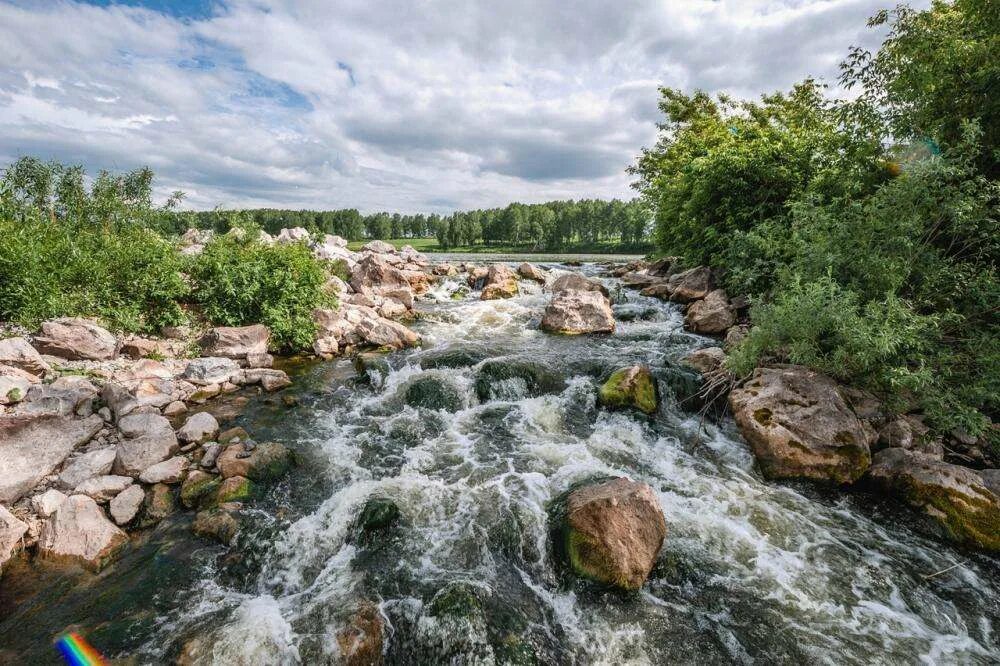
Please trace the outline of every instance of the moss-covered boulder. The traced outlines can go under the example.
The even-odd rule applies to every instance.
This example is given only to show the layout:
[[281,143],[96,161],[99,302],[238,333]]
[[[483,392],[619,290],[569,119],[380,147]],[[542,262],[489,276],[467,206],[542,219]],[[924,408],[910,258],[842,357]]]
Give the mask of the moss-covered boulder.
[[403,401],[409,406],[434,410],[443,410],[447,412],[456,412],[463,408],[465,404],[464,397],[458,387],[446,377],[437,373],[421,375],[409,382],[402,390]]
[[371,383],[374,387],[381,387],[391,372],[391,367],[384,353],[373,352],[363,352],[355,355],[353,359],[353,364],[359,379],[365,382]]
[[769,478],[801,478],[838,483],[852,483],[864,474],[871,462],[870,443],[875,437],[874,429],[861,420],[844,397],[841,387],[832,378],[800,366],[780,366],[757,369],[751,379],[730,393],[729,403],[739,429],[750,445],[763,473]]
[[218,489],[222,482],[221,477],[199,470],[195,470],[190,472],[181,487],[180,492],[180,500],[183,505],[188,508],[193,508],[199,505],[205,497],[213,495]]
[[192,525],[192,530],[196,535],[215,540],[227,545],[232,543],[240,527],[240,521],[238,515],[238,504],[224,504],[223,505],[198,512]]
[[223,478],[238,476],[244,477],[257,481],[268,481],[278,479],[286,473],[293,463],[293,457],[290,450],[281,444],[274,442],[266,442],[255,445],[249,452],[243,443],[231,444],[219,455],[216,464]]
[[212,493],[202,497],[200,504],[201,508],[213,508],[229,502],[241,502],[249,499],[253,496],[255,489],[253,482],[248,478],[240,476],[233,476],[222,480]]
[[561,391],[565,386],[565,380],[557,373],[538,362],[515,359],[497,359],[484,362],[477,372],[475,383],[475,390],[480,401],[485,402],[491,400],[513,400]]
[[360,542],[370,542],[377,534],[383,534],[397,524],[400,519],[400,512],[398,506],[390,499],[378,497],[373,497],[366,502],[355,521],[352,531],[352,536]]
[[656,381],[647,367],[640,365],[636,365],[615,371],[601,387],[599,393],[599,400],[602,405],[613,408],[633,408],[648,414],[654,414],[657,410],[659,403],[658,391]]
[[654,566],[666,534],[666,523],[656,495],[649,485],[622,478],[618,478],[585,485],[570,492],[566,498],[560,534],[561,546],[571,568],[576,574],[594,581],[626,590],[637,590],[642,586]]
[[984,480],[983,476],[975,471],[961,466],[950,464],[921,453],[894,447],[877,452],[867,475],[873,485],[921,510],[941,527],[950,538],[968,545],[994,551],[1000,551],[1000,499]]

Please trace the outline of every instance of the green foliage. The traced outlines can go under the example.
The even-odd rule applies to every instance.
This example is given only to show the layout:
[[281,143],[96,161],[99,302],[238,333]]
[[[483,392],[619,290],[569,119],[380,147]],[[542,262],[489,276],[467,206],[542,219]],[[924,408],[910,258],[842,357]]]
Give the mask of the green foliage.
[[82,185],[83,170],[26,158],[11,165],[0,182],[0,317],[32,328],[45,319],[66,315],[97,316],[114,328],[129,331],[153,331],[164,325],[180,323],[182,315],[178,301],[188,293],[181,275],[182,262],[173,246],[139,223],[149,211],[149,176],[142,170],[117,177],[101,173],[88,193]]
[[728,366],[742,376],[763,362],[800,363],[880,393],[894,408],[923,411],[933,426],[942,431],[958,426],[978,434],[1000,413],[1000,287],[996,269],[1000,254],[1000,185],[997,181],[997,108],[998,67],[996,58],[998,13],[982,0],[956,0],[922,12],[903,7],[874,17],[872,25],[891,23],[886,41],[875,55],[855,49],[843,67],[843,84],[858,87],[855,101],[828,103],[809,80],[786,95],[772,95],[750,104],[663,89],[661,108],[668,118],[657,146],[643,153],[633,171],[640,177],[637,184],[655,211],[658,248],[688,261],[726,269],[726,288],[753,296],[752,332],[730,355]]
[[334,297],[323,288],[328,276],[325,267],[313,257],[309,247],[303,243],[268,245],[261,243],[256,228],[236,228],[230,233],[216,237],[207,244],[202,254],[192,262],[191,275],[195,283],[194,297],[212,322],[233,326],[262,323],[270,327],[274,344],[283,348],[301,349],[310,347],[316,334],[311,314],[314,308],[335,305]]

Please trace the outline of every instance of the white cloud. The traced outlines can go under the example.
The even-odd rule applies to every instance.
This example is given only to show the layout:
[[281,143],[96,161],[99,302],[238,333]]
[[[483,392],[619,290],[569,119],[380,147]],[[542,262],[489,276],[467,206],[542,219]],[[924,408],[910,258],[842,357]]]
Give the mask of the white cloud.
[[17,3],[0,2],[0,148],[2,162],[24,153],[82,163],[91,169],[125,169],[147,164],[157,172],[160,191],[186,190],[189,205],[328,207],[355,206],[365,210],[437,211],[559,198],[630,196],[625,166],[655,137],[657,85],[695,87],[749,96],[788,86],[812,73],[834,81],[837,63],[851,44],[876,41],[863,23],[884,3],[880,0],[689,0],[685,3],[645,0],[557,2],[447,0],[435,3],[302,0],[230,0],[205,16],[178,17],[130,6],[97,7],[79,2]]

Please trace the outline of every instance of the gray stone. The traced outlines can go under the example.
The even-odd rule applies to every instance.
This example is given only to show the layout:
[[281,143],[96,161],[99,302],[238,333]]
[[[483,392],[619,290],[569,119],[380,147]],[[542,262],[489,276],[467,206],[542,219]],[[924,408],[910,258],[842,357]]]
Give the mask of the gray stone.
[[99,503],[104,503],[109,501],[133,483],[133,479],[127,476],[111,475],[106,475],[86,480],[76,487],[74,493],[79,494],[86,495]]
[[145,499],[145,492],[141,485],[133,484],[124,490],[112,499],[109,504],[109,513],[116,523],[120,526],[125,525],[133,520],[138,513]]
[[67,495],[55,489],[49,489],[43,493],[33,497],[31,501],[32,509],[41,517],[46,518],[56,511],[67,498]]
[[213,439],[219,433],[219,424],[215,417],[206,412],[198,412],[188,417],[183,425],[177,432],[178,439],[185,442],[189,442],[202,443]]
[[182,375],[184,379],[194,384],[202,386],[214,384],[220,384],[231,379],[234,374],[239,371],[239,365],[232,359],[217,357],[202,357],[190,361]]
[[38,554],[44,558],[77,562],[96,570],[103,568],[128,542],[128,536],[106,518],[103,512],[94,500],[84,495],[72,495],[60,507],[42,526],[38,544]]
[[5,365],[19,369],[39,378],[43,377],[52,371],[51,367],[41,357],[37,350],[24,337],[0,338],[0,364]]
[[67,464],[59,476],[59,485],[66,489],[73,489],[83,482],[95,477],[107,475],[111,472],[116,456],[116,450],[112,448],[104,448],[85,453]]
[[140,482],[151,484],[160,483],[171,484],[178,483],[183,480],[186,471],[188,467],[188,459],[182,456],[176,456],[169,459],[153,465],[142,472],[139,477]]
[[209,330],[199,341],[203,353],[210,357],[221,357],[233,359],[245,359],[251,354],[257,355],[266,353],[270,332],[266,326],[257,324],[248,326],[236,327],[216,327]]
[[119,421],[119,430],[122,436],[118,445],[115,466],[115,473],[136,477],[149,467],[167,458],[178,450],[178,443],[172,427],[167,419],[157,414],[130,414]]
[[0,417],[0,477],[0,502],[14,502],[33,488],[62,464],[75,447],[90,440],[103,426],[103,420],[95,415],[80,420],[73,417],[12,415]]

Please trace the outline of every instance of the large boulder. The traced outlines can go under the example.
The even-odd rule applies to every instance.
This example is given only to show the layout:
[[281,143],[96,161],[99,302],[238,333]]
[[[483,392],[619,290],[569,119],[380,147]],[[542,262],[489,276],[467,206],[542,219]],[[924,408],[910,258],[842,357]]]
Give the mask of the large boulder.
[[118,426],[121,436],[118,446],[114,468],[116,474],[126,475],[136,478],[149,467],[166,459],[179,450],[178,442],[170,423],[165,417],[150,413],[139,413],[126,416],[119,421]]
[[614,408],[633,408],[648,414],[656,413],[659,404],[656,381],[647,367],[640,365],[617,369],[601,387],[599,391],[599,400],[601,404]]
[[488,269],[485,283],[482,289],[481,300],[492,300],[510,298],[518,294],[517,276],[506,264],[498,263],[493,263]]
[[36,349],[23,337],[12,337],[10,338],[0,339],[0,364],[19,369],[37,377],[43,377],[51,371],[51,367],[42,358]]
[[714,281],[712,272],[708,267],[700,266],[671,276],[668,281],[671,288],[671,299],[676,302],[685,303],[705,298],[714,288]]
[[685,317],[685,324],[690,331],[714,335],[723,333],[735,323],[735,315],[729,305],[728,298],[725,291],[721,289],[717,289],[710,292],[702,299],[689,304]]
[[566,334],[599,333],[612,333],[615,328],[614,316],[608,299],[599,291],[569,289],[556,292],[546,308],[541,323],[541,328],[547,331]]
[[266,326],[259,324],[237,327],[216,327],[209,330],[199,341],[203,355],[211,357],[219,357],[233,359],[246,359],[249,354],[262,354],[267,352],[270,331]]
[[872,461],[869,446],[874,434],[858,417],[845,400],[836,381],[799,365],[758,368],[751,379],[730,393],[729,402],[737,424],[750,445],[764,474],[771,478],[803,478],[840,483],[852,483],[864,474]]
[[934,459],[916,452],[894,447],[876,452],[868,476],[874,485],[918,508],[940,525],[951,538],[967,544],[1000,552],[1000,498],[987,484],[982,475],[973,470]]
[[59,508],[42,526],[38,544],[38,554],[44,558],[77,562],[95,570],[103,568],[128,542],[128,536],[106,518],[104,513],[93,499],[84,495],[72,495]]
[[103,426],[103,421],[97,414],[81,419],[64,416],[47,416],[9,415],[0,417],[0,502],[12,503],[24,495],[65,461],[74,448],[90,440]]
[[406,274],[400,269],[392,265],[382,254],[366,254],[358,262],[352,271],[349,283],[353,290],[360,293],[366,290],[388,288],[410,288],[410,282]]
[[216,418],[207,412],[199,412],[189,416],[177,433],[178,438],[184,442],[202,443],[210,440],[218,434],[219,430],[219,424]]
[[20,550],[23,536],[28,530],[28,525],[20,520],[1,504],[0,506],[0,573],[2,573],[4,565]]
[[531,280],[543,284],[546,282],[547,277],[547,273],[533,264],[527,262],[523,262],[518,266],[517,273],[523,278]]
[[191,360],[187,365],[182,375],[183,379],[193,384],[200,385],[220,384],[230,380],[235,373],[240,369],[238,363],[231,359],[220,357],[203,357]]
[[361,250],[377,254],[395,254],[396,250],[394,246],[382,240],[373,240],[366,243]]
[[666,523],[656,495],[650,485],[619,478],[577,488],[568,495],[562,537],[570,565],[577,574],[596,581],[628,590],[639,590],[654,566],[666,534]]
[[34,347],[41,353],[70,360],[107,360],[115,357],[118,346],[117,340],[110,332],[91,321],[79,318],[61,318],[43,323],[40,332],[33,337]]
[[92,478],[109,474],[116,458],[116,450],[112,448],[104,448],[87,452],[67,463],[65,467],[60,474],[58,480],[59,485],[65,489],[72,490],[82,483]]
[[292,463],[292,453],[280,443],[267,442],[258,444],[250,451],[246,451],[243,443],[229,445],[217,458],[216,464],[223,478],[244,477],[257,481],[272,480],[279,478],[286,473]]
[[573,272],[569,272],[559,276],[551,283],[550,290],[553,294],[557,294],[561,292],[573,290],[580,291],[592,291],[599,292],[606,297],[610,296],[608,289],[599,281],[587,278],[580,274]]

